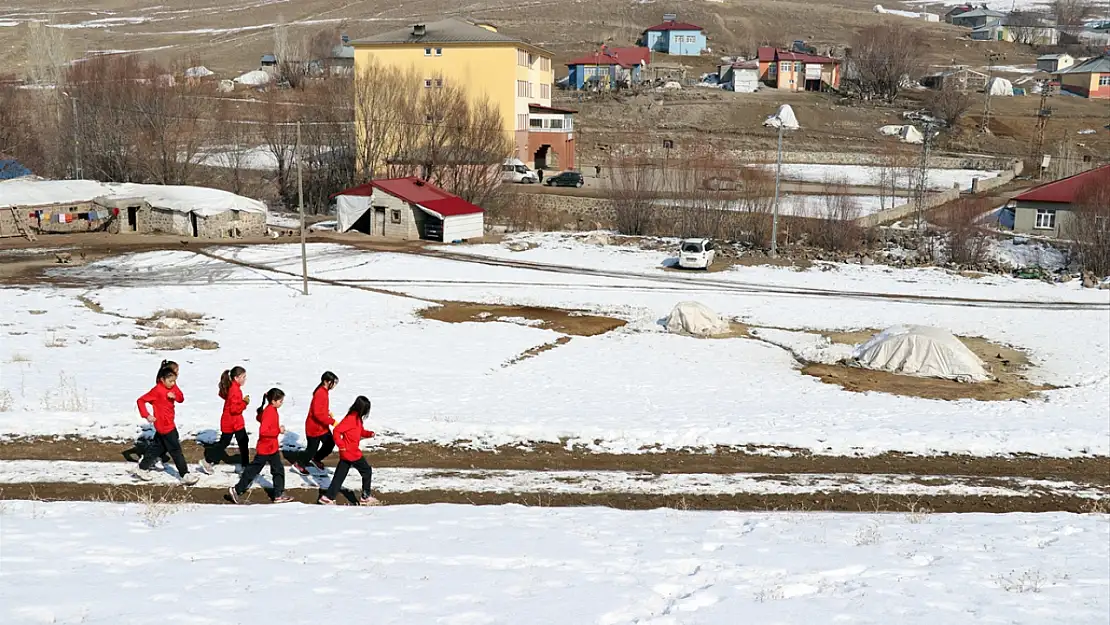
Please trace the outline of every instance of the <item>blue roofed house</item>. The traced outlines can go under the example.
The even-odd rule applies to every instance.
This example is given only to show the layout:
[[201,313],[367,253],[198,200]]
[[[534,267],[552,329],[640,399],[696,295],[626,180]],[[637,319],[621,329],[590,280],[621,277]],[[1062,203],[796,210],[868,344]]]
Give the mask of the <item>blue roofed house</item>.
[[669,14],[664,16],[663,22],[644,31],[641,40],[642,45],[653,51],[672,55],[689,56],[699,56],[704,52],[707,46],[707,39],[704,31],[701,27],[691,24],[676,21],[676,16]]
[[642,47],[624,48],[610,48],[603,45],[597,52],[568,61],[568,87],[579,91],[585,89],[607,90],[630,87],[639,84],[644,78],[644,70],[650,62],[651,50]]

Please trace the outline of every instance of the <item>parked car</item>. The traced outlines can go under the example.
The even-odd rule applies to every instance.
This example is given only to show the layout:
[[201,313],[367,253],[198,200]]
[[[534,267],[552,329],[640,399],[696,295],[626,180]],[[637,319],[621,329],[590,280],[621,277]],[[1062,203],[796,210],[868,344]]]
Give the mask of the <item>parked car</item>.
[[681,242],[679,253],[679,267],[689,269],[701,269],[708,270],[715,260],[716,250],[716,245],[709,239],[686,239]]
[[581,187],[585,184],[581,172],[565,171],[544,180],[544,184],[548,186],[573,187]]
[[517,164],[505,163],[502,168],[502,181],[507,182],[526,184],[538,183],[538,177],[535,171],[529,170],[524,164]]

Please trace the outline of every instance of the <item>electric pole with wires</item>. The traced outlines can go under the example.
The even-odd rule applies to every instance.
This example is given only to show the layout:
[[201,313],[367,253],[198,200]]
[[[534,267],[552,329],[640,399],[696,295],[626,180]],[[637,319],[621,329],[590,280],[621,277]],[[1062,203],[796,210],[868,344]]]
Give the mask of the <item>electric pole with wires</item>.
[[985,94],[985,105],[982,123],[980,130],[985,133],[990,134],[991,94],[993,86],[993,72],[995,62],[1005,58],[1003,54],[992,52],[987,52],[987,78],[984,90]]
[[1048,122],[1052,113],[1052,109],[1047,105],[1048,99],[1052,95],[1052,89],[1051,82],[1046,79],[1038,81],[1041,89],[1041,96],[1037,114],[1037,138],[1033,155],[1038,165],[1038,180],[1042,177],[1047,166],[1045,162],[1044,145],[1044,139]]

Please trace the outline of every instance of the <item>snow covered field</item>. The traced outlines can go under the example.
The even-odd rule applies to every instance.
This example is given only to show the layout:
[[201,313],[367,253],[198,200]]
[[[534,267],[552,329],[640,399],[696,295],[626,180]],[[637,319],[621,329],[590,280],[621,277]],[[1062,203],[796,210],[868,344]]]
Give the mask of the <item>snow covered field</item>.
[[[257,398],[272,385],[287,390],[283,420],[299,433],[309,394],[324,369],[336,370],[342,381],[333,401],[341,410],[360,392],[375,400],[370,427],[380,433],[374,444],[414,440],[487,446],[549,440],[615,452],[722,445],[793,446],[828,454],[872,454],[890,450],[988,455],[1021,452],[1065,456],[1110,454],[1110,376],[1106,370],[1110,309],[1045,309],[1011,303],[1008,308],[832,296],[808,289],[836,289],[912,295],[937,294],[1004,300],[1108,304],[1110,292],[995,277],[973,280],[939,271],[847,266],[801,271],[753,267],[696,276],[661,271],[665,253],[591,246],[549,234],[540,248],[517,254],[497,245],[451,248],[459,252],[629,270],[629,277],[606,277],[486,265],[410,255],[363,252],[336,245],[310,245],[310,273],[352,286],[312,285],[309,298],[299,294],[299,278],[235,266],[187,251],[154,252],[105,260],[64,274],[88,278],[89,289],[46,287],[0,290],[1,331],[0,432],[4,435],[59,435],[129,438],[139,431],[134,401],[153,384],[158,362],[167,356],[182,363],[181,386],[188,399],[177,415],[183,435],[192,436],[217,426],[221,403],[215,391],[219,371],[239,363],[249,369],[247,391]],[[658,323],[678,301],[698,299],[722,314],[756,325],[831,330],[887,327],[899,323],[932,324],[1028,349],[1034,362],[1031,379],[1065,387],[1017,402],[937,401],[875,393],[853,393],[799,373],[788,351],[748,339],[702,340],[665,333]],[[388,289],[423,298],[576,308],[624,318],[628,326],[594,337],[575,336],[567,344],[511,365],[520,355],[561,338],[560,332],[513,323],[442,323],[415,316],[428,301],[367,291],[357,287]],[[218,350],[157,351],[144,347],[175,327],[140,326],[136,321],[165,308],[203,314],[190,338],[218,342]],[[299,272],[298,245],[216,249],[230,257]],[[631,274],[675,277],[663,282]]]
[[13,625],[44,624],[131,625],[172,614],[174,623],[221,623],[232,613],[254,622],[314,622],[322,615],[371,614],[374,623],[466,625],[536,623],[623,625],[632,623],[732,625],[740,621],[802,625],[831,622],[870,624],[1003,623],[1047,625],[1103,622],[1110,609],[1110,527],[1105,516],[1064,514],[946,515],[697,512],[665,510],[630,512],[605,509],[436,505],[354,509],[309,506],[255,507],[18,502],[2,502],[0,621]]
[[[878,186],[882,180],[883,168],[876,166],[799,163],[790,164],[784,163],[781,172],[783,179],[811,182],[822,182],[862,186]],[[993,171],[962,169],[930,169],[927,182],[929,190],[947,190],[958,184],[962,190],[970,190],[974,178],[987,179],[997,177],[1000,171]],[[776,165],[761,166],[773,174]]]

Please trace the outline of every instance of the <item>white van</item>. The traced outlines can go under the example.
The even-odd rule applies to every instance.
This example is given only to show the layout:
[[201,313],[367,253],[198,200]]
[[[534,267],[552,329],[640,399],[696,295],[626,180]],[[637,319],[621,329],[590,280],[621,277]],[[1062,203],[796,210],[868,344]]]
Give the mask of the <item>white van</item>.
[[528,184],[538,183],[538,175],[527,167],[523,162],[515,158],[505,160],[502,167],[502,181],[505,182]]
[[708,270],[715,261],[716,251],[716,245],[709,239],[686,239],[681,242],[679,253],[679,267],[687,269],[701,269]]

